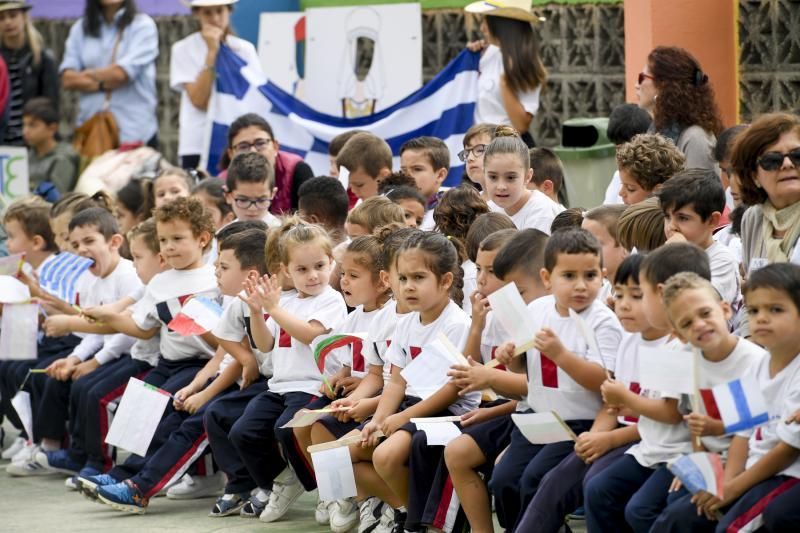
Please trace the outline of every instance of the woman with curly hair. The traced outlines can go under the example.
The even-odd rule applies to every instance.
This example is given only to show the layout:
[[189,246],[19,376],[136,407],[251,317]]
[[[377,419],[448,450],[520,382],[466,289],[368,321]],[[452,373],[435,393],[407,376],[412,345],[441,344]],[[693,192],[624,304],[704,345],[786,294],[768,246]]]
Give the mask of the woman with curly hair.
[[686,157],[686,167],[717,170],[713,154],[716,137],[723,129],[720,114],[708,76],[703,72],[698,61],[686,50],[676,47],[658,46],[650,52],[644,70],[639,74],[636,89],[640,106],[651,114],[654,120],[651,130],[673,140]]

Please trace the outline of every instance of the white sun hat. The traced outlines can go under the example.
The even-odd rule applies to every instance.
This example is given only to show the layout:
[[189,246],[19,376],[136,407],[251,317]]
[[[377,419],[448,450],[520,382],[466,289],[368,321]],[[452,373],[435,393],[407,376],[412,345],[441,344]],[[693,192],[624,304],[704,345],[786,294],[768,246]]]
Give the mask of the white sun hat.
[[466,5],[465,11],[473,13],[501,17],[530,22],[541,22],[545,19],[534,14],[531,10],[531,0],[482,0]]
[[227,5],[231,5],[239,1],[237,0],[182,0],[182,3],[188,7],[192,8],[203,7],[207,7]]

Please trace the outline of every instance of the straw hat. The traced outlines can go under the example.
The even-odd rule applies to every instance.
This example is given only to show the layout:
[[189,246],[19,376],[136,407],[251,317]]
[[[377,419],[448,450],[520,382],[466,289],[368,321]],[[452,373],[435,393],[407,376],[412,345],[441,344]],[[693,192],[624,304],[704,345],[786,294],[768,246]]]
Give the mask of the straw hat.
[[221,6],[226,5],[231,5],[237,2],[239,0],[182,0],[182,3],[188,7],[192,8],[203,7]]
[[469,4],[464,8],[467,12],[513,19],[535,23],[545,19],[536,15],[531,12],[531,0],[483,0]]
[[0,0],[0,12],[4,11],[15,10],[22,10],[26,11],[32,8],[32,5],[28,4],[23,0]]

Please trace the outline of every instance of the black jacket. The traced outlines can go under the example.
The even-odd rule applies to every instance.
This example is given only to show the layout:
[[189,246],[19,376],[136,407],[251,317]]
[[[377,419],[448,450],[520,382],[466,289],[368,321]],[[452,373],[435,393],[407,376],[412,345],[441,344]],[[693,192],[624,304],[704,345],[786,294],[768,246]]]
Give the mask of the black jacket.
[[13,50],[0,46],[0,52],[8,65],[15,58],[22,57],[23,66],[23,103],[33,98],[38,97],[48,97],[58,109],[59,99],[59,86],[58,65],[51,51],[47,49],[43,50],[39,65],[34,66],[32,53],[27,43],[22,49]]

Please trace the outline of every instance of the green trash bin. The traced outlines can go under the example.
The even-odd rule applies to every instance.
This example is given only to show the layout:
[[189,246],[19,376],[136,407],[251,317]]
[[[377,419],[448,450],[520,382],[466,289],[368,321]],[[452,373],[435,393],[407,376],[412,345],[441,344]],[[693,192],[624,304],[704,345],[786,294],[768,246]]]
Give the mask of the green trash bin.
[[608,118],[576,118],[565,121],[562,125],[562,145],[553,149],[563,162],[567,197],[570,206],[581,207],[588,209],[603,204],[606,189],[616,169],[615,145],[609,141],[607,136]]

